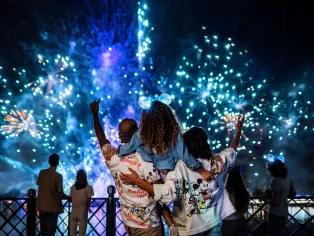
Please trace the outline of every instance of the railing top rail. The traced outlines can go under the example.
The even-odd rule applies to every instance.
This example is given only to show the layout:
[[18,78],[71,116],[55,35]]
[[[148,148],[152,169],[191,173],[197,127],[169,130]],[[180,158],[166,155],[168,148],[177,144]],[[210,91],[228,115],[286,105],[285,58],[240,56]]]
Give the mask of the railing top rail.
[[[4,197],[0,197],[0,201],[7,200],[25,200],[29,198],[27,197],[8,197],[2,196]],[[299,195],[294,198],[293,199],[310,199],[314,199],[314,195]],[[95,198],[92,198],[92,200],[104,200],[109,198],[107,197],[99,197]],[[251,200],[264,200],[260,197],[250,197]],[[117,199],[118,199],[118,197],[114,198]],[[291,199],[289,199],[287,200],[293,200]]]
[[[299,195],[293,198],[288,198],[288,200],[299,199],[314,199],[314,195]],[[250,197],[251,200],[263,200],[263,198],[259,197]]]
[[0,201],[7,200],[25,200],[29,198],[27,197],[0,197]]

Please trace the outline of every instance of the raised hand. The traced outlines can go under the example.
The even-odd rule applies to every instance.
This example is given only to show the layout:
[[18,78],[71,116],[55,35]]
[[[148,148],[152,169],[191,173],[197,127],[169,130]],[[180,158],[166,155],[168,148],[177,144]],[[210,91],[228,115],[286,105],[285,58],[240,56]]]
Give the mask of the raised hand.
[[237,130],[233,139],[230,145],[230,147],[234,149],[234,150],[238,150],[237,149],[239,145],[242,129],[242,127],[244,123],[245,119],[244,115],[239,115],[237,121],[236,128]]
[[241,130],[245,120],[245,116],[240,114],[238,117],[236,127],[238,130]]
[[94,101],[90,103],[90,107],[93,114],[98,114],[99,110],[99,106],[100,100],[94,100]]

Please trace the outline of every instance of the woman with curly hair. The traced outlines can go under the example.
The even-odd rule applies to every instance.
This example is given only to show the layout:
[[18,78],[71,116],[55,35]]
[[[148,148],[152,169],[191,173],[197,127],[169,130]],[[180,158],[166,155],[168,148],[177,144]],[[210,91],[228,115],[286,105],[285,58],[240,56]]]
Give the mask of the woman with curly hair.
[[212,173],[203,169],[200,162],[190,155],[184,143],[180,126],[178,121],[171,107],[159,101],[153,101],[150,108],[142,111],[141,118],[141,128],[133,136],[129,144],[119,146],[118,151],[118,156],[124,156],[137,151],[145,161],[153,162],[156,167],[161,170],[173,170],[177,161],[182,160],[188,167],[197,171],[203,178],[208,179],[216,173]]
[[271,183],[270,189],[267,191],[270,195],[270,199],[265,199],[269,204],[269,216],[268,220],[269,228],[269,232],[271,236],[275,235],[278,236],[283,235],[281,231],[284,225],[284,224],[288,217],[288,203],[287,198],[294,198],[296,193],[292,181],[288,177],[288,172],[287,168],[283,162],[276,158],[273,162],[268,163],[267,168],[272,178]]

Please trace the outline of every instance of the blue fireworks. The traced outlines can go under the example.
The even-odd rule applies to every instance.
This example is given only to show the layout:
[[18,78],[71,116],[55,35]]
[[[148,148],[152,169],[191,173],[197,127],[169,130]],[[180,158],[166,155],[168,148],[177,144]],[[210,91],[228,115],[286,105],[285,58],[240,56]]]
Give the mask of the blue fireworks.
[[[93,15],[87,1],[84,19],[87,24],[80,24],[82,19],[77,16],[72,16],[65,21],[60,19],[52,28],[44,23],[41,35],[43,42],[41,46],[34,47],[35,57],[32,68],[6,68],[0,67],[0,83],[1,89],[0,106],[1,120],[0,127],[2,136],[1,149],[1,159],[19,179],[23,179],[22,183],[11,186],[24,192],[35,183],[33,177],[29,178],[30,174],[35,177],[41,167],[47,166],[47,158],[50,153],[56,152],[61,155],[61,163],[58,170],[64,175],[66,190],[72,185],[75,178],[76,170],[83,167],[88,172],[91,183],[96,189],[96,196],[106,196],[106,186],[113,183],[104,164],[92,127],[92,121],[89,109],[89,103],[94,99],[101,98],[101,115],[106,134],[114,144],[118,142],[117,124],[121,118],[126,117],[138,118],[139,110],[137,103],[138,97],[144,94],[141,76],[150,69],[145,69],[145,57],[149,50],[150,40],[147,34],[151,29],[146,18],[148,7],[145,3],[139,3],[138,17],[126,15],[129,5],[121,1],[100,1],[99,6],[103,11],[100,16]],[[6,191],[14,191],[6,184],[0,188]]]
[[[92,122],[88,103],[97,98],[101,99],[101,116],[106,133],[112,142],[118,143],[117,123],[124,117],[139,118],[140,106],[148,107],[157,90],[163,97],[175,109],[184,129],[197,125],[207,129],[213,149],[218,150],[227,146],[232,138],[238,113],[246,113],[246,121],[241,146],[241,155],[246,156],[249,168],[249,177],[259,176],[264,153],[281,153],[286,156],[285,149],[290,142],[298,142],[300,136],[312,134],[314,130],[313,123],[314,116],[310,84],[304,80],[275,90],[270,79],[257,76],[249,52],[238,47],[232,38],[222,38],[217,35],[206,35],[206,28],[202,27],[203,40],[182,51],[181,59],[171,80],[163,77],[156,80],[150,79],[158,77],[158,73],[153,71],[153,62],[149,54],[153,45],[149,35],[154,29],[148,20],[149,6],[143,2],[139,2],[137,13],[132,16],[127,15],[129,5],[121,1],[100,1],[98,8],[100,14],[96,17],[88,3],[83,16],[74,14],[65,19],[60,19],[53,24],[43,23],[41,34],[42,44],[32,46],[33,68],[5,68],[0,66],[0,105],[1,153],[0,160],[8,165],[7,171],[23,181],[13,187],[25,191],[34,185],[34,178],[28,178],[30,174],[34,177],[41,167],[46,166],[48,155],[53,152],[60,153],[62,161],[60,167],[67,189],[73,182],[76,170],[82,167],[86,169],[98,196],[106,195],[105,187],[113,182],[103,162],[92,128]],[[4,191],[10,191],[7,184],[0,186]]]

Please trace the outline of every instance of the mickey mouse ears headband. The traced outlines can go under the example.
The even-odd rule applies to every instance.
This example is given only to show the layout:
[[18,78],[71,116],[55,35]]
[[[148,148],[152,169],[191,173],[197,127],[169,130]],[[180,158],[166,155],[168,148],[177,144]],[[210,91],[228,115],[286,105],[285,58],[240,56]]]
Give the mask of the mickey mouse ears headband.
[[267,154],[264,156],[264,160],[265,159],[269,162],[274,162],[275,160],[279,160],[284,163],[285,161],[285,157],[282,155]]
[[141,108],[144,109],[149,109],[154,101],[158,101],[163,103],[167,105],[170,105],[171,101],[171,96],[169,94],[165,93],[164,93],[159,96],[152,97],[148,97],[144,96],[139,97],[138,103]]

